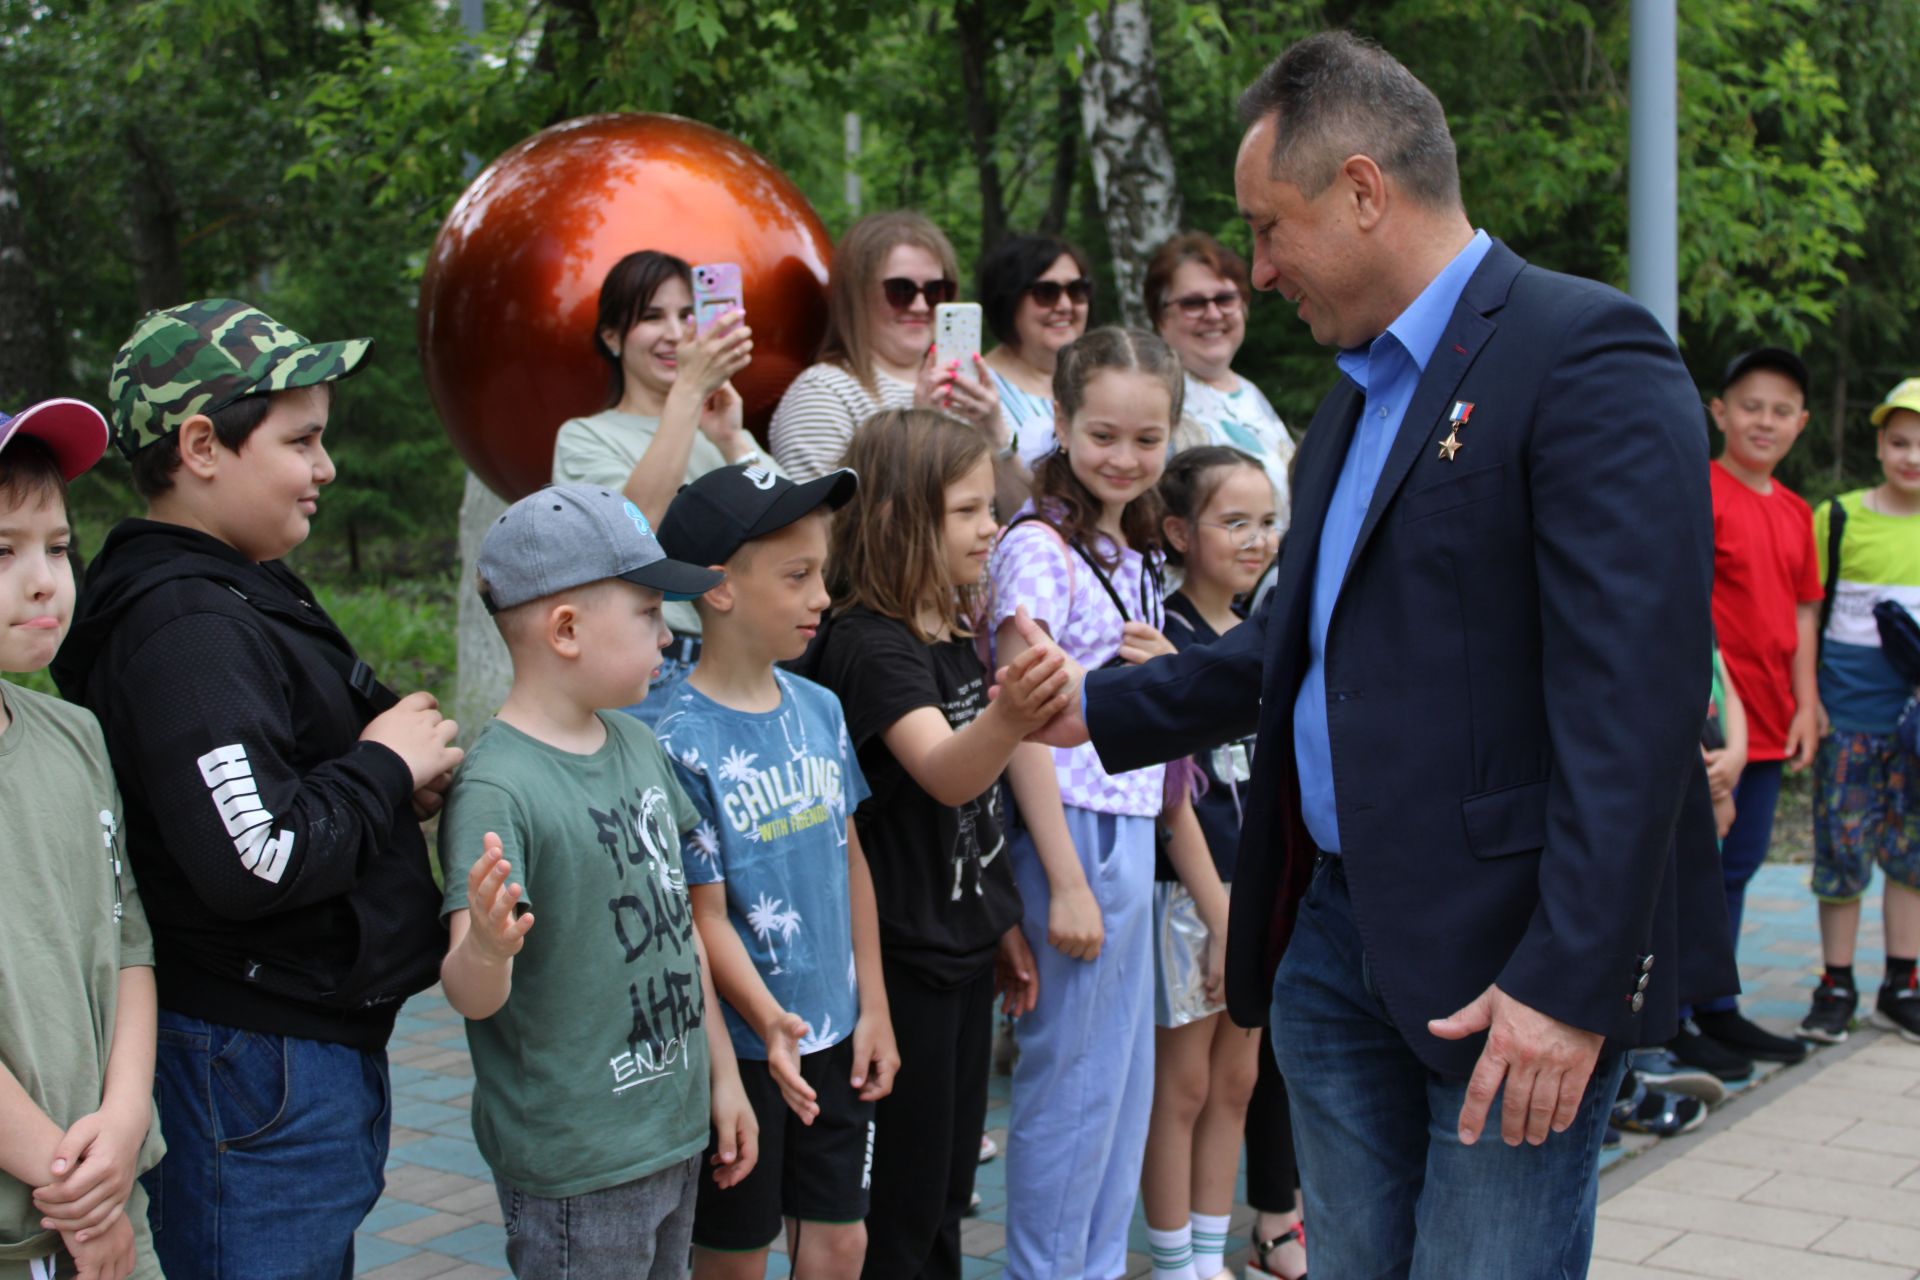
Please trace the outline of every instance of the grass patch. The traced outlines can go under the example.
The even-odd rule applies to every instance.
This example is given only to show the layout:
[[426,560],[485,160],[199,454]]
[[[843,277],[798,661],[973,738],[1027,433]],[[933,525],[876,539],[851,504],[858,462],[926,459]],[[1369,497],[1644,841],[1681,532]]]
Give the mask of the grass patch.
[[343,582],[313,584],[315,595],[378,678],[401,695],[422,689],[434,694],[444,706],[451,706],[456,686],[457,641],[456,574],[402,579],[362,584]]

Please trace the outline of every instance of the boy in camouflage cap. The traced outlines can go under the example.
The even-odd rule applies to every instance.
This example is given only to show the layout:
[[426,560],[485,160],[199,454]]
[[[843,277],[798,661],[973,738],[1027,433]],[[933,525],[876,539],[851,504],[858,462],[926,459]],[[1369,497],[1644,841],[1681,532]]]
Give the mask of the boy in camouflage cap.
[[114,528],[93,566],[53,673],[65,694],[99,716],[125,799],[127,841],[154,935],[160,1028],[155,1087],[170,1157],[142,1180],[153,1201],[156,1253],[168,1274],[202,1277],[351,1274],[354,1232],[379,1196],[389,1128],[386,1046],[400,1002],[433,982],[446,944],[419,817],[432,810],[460,754],[431,694],[397,698],[380,684],[282,558],[300,544],[335,469],[323,443],[335,382],[361,367],[368,340],[314,344],[244,302],[213,298],[148,314],[118,354],[109,387],[113,435],[149,511]]

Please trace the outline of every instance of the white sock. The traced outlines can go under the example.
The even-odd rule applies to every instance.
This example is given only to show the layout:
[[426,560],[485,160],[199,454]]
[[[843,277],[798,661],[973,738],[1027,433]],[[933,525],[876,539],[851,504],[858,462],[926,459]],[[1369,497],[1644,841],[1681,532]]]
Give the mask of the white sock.
[[1213,1280],[1223,1269],[1230,1219],[1228,1215],[1210,1215],[1195,1213],[1190,1215],[1193,1270],[1197,1280]]
[[1192,1234],[1190,1226],[1183,1226],[1172,1230],[1162,1231],[1148,1227],[1147,1232],[1154,1280],[1198,1280],[1193,1259]]

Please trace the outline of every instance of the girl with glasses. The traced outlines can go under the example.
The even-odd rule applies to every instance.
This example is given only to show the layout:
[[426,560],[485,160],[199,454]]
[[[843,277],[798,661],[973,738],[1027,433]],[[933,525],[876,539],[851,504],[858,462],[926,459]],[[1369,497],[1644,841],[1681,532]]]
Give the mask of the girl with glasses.
[[1246,311],[1251,299],[1250,277],[1245,261],[1206,232],[1187,232],[1168,241],[1150,259],[1144,285],[1146,307],[1160,337],[1178,354],[1186,373],[1185,421],[1175,445],[1217,444],[1240,449],[1258,459],[1274,484],[1281,530],[1288,524],[1289,467],[1295,445],[1278,415],[1258,387],[1233,371],[1232,362],[1246,336]]
[[985,255],[979,269],[979,291],[985,324],[998,344],[986,357],[1013,437],[1011,447],[1029,473],[1039,458],[1053,449],[1055,415],[1052,382],[1059,352],[1087,330],[1092,292],[1092,274],[1085,254],[1065,240],[1045,235],[1011,235]]
[[982,361],[972,369],[934,367],[934,307],[958,299],[958,268],[952,244],[937,226],[916,211],[893,211],[864,217],[851,226],[836,249],[829,286],[827,326],[818,362],[800,374],[777,406],[769,428],[770,447],[786,474],[797,481],[812,480],[837,467],[857,426],[882,409],[929,408],[946,412],[980,428],[996,450],[1007,442],[998,395]]

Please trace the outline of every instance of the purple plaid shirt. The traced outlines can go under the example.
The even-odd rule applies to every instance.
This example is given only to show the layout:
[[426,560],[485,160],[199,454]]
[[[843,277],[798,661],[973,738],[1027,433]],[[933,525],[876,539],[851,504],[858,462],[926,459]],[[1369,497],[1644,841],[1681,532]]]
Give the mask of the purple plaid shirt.
[[[1036,621],[1043,623],[1065,651],[1088,669],[1098,668],[1118,654],[1125,624],[1091,568],[1047,526],[1028,521],[1002,536],[990,561],[993,600],[992,623],[994,630],[1023,603]],[[1089,744],[1069,749],[1052,748],[1063,804],[1096,812],[1152,817],[1161,812],[1164,766],[1153,766],[1116,775],[1105,772],[1093,747]],[[1143,579],[1143,556],[1132,548],[1121,548],[1119,564],[1108,575],[1131,617],[1159,624],[1164,613],[1157,595]],[[1143,590],[1154,596],[1143,602]],[[1098,534],[1110,549],[1111,541]]]

